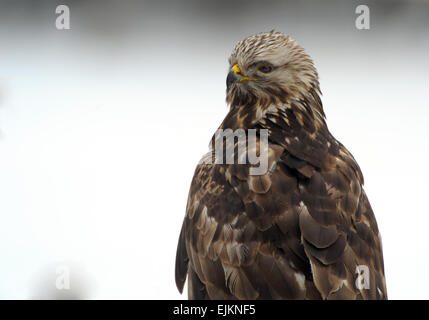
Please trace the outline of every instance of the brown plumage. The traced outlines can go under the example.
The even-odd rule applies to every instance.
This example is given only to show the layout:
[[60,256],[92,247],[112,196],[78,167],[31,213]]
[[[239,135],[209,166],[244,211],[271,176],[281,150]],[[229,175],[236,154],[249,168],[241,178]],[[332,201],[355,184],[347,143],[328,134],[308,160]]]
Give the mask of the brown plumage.
[[[176,255],[176,284],[181,293],[187,276],[189,299],[387,299],[381,241],[376,221],[363,187],[363,176],[357,163],[347,149],[330,134],[326,124],[321,100],[317,73],[310,58],[294,40],[280,33],[272,31],[255,35],[238,42],[233,51],[229,62],[234,71],[228,78],[227,99],[230,109],[219,129],[267,129],[269,134],[268,153],[268,170],[262,175],[250,175],[249,170],[254,164],[209,164],[202,162],[197,167],[191,184],[185,217],[181,231]],[[367,266],[369,287],[363,287],[356,284],[358,266]]]

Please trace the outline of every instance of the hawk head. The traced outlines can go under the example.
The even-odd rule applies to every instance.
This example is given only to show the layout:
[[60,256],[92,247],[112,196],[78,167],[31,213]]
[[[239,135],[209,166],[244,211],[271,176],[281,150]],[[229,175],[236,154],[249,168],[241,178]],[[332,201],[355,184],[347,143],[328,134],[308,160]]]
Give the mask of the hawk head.
[[229,59],[230,69],[227,78],[227,101],[231,106],[259,102],[265,104],[283,102],[289,97],[299,98],[303,97],[313,90],[320,94],[317,72],[310,57],[304,51],[292,38],[279,32],[272,31],[254,35],[238,42],[235,46]]

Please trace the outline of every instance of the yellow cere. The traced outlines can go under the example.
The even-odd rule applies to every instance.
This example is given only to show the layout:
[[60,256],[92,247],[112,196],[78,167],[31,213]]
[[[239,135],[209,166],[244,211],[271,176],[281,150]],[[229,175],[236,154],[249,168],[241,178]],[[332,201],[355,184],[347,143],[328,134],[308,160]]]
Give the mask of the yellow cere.
[[240,77],[240,82],[247,80],[254,80],[254,81],[258,79],[254,78],[250,78],[246,76],[243,76],[241,73],[241,71],[238,65],[239,64],[236,64],[232,66],[232,71],[233,69],[234,73]]
[[240,75],[241,70],[240,69],[238,65],[239,64],[234,64],[236,65],[233,65],[232,69],[236,75]]

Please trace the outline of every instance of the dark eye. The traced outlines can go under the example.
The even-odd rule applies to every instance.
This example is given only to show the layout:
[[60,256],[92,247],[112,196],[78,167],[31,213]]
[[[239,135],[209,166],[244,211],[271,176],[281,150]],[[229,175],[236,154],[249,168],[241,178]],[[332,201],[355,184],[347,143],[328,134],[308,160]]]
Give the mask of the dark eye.
[[268,65],[263,65],[259,67],[258,70],[264,73],[268,73],[272,71],[273,67],[272,69],[272,66]]

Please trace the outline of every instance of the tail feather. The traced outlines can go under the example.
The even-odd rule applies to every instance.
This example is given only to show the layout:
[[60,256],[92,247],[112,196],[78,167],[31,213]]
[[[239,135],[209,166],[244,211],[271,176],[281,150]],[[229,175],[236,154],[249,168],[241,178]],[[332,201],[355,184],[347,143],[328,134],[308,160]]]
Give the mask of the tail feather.
[[184,283],[185,283],[187,275],[189,260],[187,253],[185,241],[185,223],[183,223],[179,238],[176,255],[175,272],[175,279],[177,288],[181,294],[183,291]]

